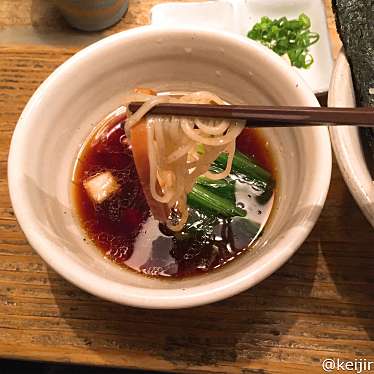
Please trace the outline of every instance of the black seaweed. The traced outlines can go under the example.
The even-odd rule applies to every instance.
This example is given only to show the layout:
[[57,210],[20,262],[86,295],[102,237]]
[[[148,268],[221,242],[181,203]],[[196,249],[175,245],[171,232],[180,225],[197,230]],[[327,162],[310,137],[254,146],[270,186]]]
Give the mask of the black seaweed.
[[[333,8],[336,18],[336,23],[338,32],[342,40],[347,57],[351,67],[357,105],[362,106],[374,106],[374,0],[332,0]],[[361,128],[360,133],[367,162],[372,176],[374,176],[374,128]]]

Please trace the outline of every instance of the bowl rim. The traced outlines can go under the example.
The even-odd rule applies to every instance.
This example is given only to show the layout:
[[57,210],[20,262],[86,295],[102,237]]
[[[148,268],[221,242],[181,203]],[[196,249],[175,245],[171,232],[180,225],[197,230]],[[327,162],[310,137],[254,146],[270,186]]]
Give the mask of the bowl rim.
[[12,205],[18,221],[30,244],[46,263],[67,280],[82,289],[100,298],[126,305],[155,309],[171,309],[192,307],[207,304],[233,296],[255,285],[270,275],[289,259],[304,241],[312,229],[323,207],[330,184],[332,161],[330,138],[327,127],[314,129],[320,147],[314,162],[321,167],[317,180],[310,188],[308,203],[313,204],[314,209],[310,209],[303,215],[301,224],[278,240],[277,247],[283,249],[275,253],[266,253],[257,259],[255,271],[247,272],[245,268],[239,272],[215,282],[216,287],[192,287],[192,292],[188,289],[153,289],[131,286],[105,279],[75,261],[59,249],[58,245],[44,237],[41,229],[24,212],[23,206],[27,199],[21,182],[22,159],[17,147],[28,140],[22,135],[28,116],[37,106],[57,78],[74,67],[74,63],[88,58],[98,50],[140,35],[154,37],[155,33],[191,33],[218,38],[230,43],[236,43],[243,48],[251,49],[274,64],[274,69],[298,82],[306,104],[312,106],[319,106],[318,101],[308,86],[287,64],[283,59],[268,49],[254,42],[228,32],[219,32],[202,28],[192,30],[187,27],[164,28],[150,25],[121,32],[103,39],[81,50],[56,69],[39,87],[28,102],[19,119],[12,137],[8,161],[8,183]]
[[[331,126],[329,129],[331,141],[336,159],[343,178],[352,195],[369,222],[374,228],[374,206],[373,202],[374,194],[374,184],[370,184],[371,190],[368,190],[367,185],[358,177],[357,172],[358,167],[361,169],[366,168],[366,165],[357,165],[350,156],[350,150],[347,146],[346,141],[346,127]],[[343,84],[347,85],[345,93],[350,99],[342,97],[342,100],[352,100],[352,104],[355,105],[355,97],[350,67],[343,46],[338,54],[331,79],[328,97],[328,107],[342,106],[337,102],[339,94],[345,89],[340,82],[343,74],[345,79]]]

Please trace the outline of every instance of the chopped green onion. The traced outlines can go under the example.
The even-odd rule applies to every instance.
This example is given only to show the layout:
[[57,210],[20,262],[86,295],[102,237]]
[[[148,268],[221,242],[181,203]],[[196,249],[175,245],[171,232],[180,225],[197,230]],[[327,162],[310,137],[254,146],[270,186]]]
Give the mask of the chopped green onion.
[[205,148],[204,144],[198,143],[200,144],[197,144],[196,148],[196,152],[201,155],[204,155],[205,153]]
[[309,52],[309,47],[319,41],[319,34],[315,32],[310,32],[311,23],[310,18],[302,12],[298,18],[289,20],[285,17],[272,20],[267,17],[262,17],[260,22],[256,23],[252,29],[248,32],[247,37],[260,42],[281,56],[287,54],[292,65],[301,68],[309,68],[313,63],[313,58]]

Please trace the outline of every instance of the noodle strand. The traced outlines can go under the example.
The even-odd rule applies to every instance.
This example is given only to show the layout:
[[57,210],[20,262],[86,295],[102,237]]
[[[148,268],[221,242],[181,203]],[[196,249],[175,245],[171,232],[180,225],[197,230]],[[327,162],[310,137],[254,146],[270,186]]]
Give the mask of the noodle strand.
[[[188,218],[187,195],[192,189],[198,177],[204,175],[211,179],[216,180],[227,177],[230,173],[235,151],[235,138],[241,133],[245,122],[225,119],[218,120],[207,118],[200,118],[150,115],[146,117],[146,121],[150,180],[150,189],[153,199],[161,203],[167,204],[170,210],[170,216],[167,224],[170,229],[177,231],[182,229]],[[211,104],[226,105],[224,101],[216,95],[207,91],[199,91],[179,97],[142,95],[148,98],[141,107],[126,120],[125,131],[129,135],[131,128],[135,125],[155,106],[160,103],[176,102],[198,104]],[[219,173],[208,171],[211,165],[221,152],[225,152],[229,155],[225,170]]]

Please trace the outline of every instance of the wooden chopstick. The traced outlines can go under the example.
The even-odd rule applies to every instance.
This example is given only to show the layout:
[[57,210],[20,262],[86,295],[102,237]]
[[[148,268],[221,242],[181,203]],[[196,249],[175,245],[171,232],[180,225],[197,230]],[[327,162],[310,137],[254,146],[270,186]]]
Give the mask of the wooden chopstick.
[[[152,109],[148,114],[154,114],[175,115],[197,117],[224,118],[231,119],[246,120],[249,127],[283,127],[306,126],[334,126],[338,125],[363,126],[374,127],[374,108],[367,107],[355,108],[336,108],[314,107],[270,106],[227,105],[186,104],[180,103],[166,103],[159,104]],[[134,112],[144,103],[138,102],[134,102],[129,104],[128,108],[130,112]]]

